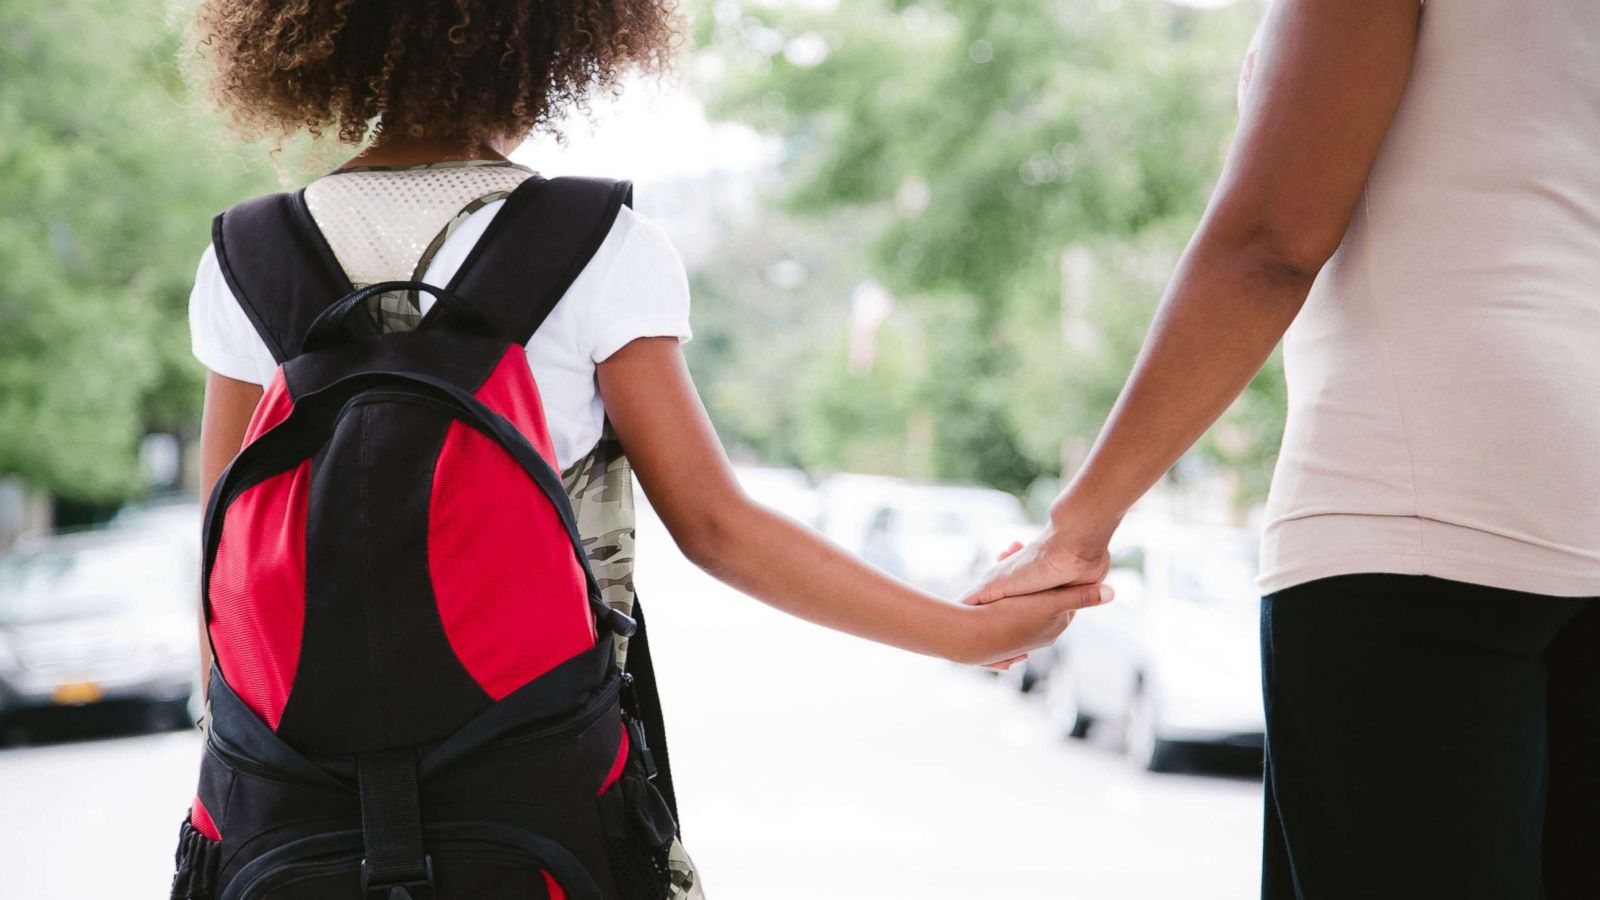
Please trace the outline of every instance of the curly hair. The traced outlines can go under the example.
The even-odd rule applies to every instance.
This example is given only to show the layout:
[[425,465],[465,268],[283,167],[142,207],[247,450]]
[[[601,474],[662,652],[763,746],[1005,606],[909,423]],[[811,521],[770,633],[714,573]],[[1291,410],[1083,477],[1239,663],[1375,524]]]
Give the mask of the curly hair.
[[382,134],[466,142],[515,137],[549,126],[567,109],[584,107],[593,90],[615,88],[620,77],[633,69],[660,71],[676,39],[676,0],[202,0],[192,26],[197,47],[208,66],[210,100],[231,112],[232,125],[244,135],[288,137],[302,130],[354,144]]

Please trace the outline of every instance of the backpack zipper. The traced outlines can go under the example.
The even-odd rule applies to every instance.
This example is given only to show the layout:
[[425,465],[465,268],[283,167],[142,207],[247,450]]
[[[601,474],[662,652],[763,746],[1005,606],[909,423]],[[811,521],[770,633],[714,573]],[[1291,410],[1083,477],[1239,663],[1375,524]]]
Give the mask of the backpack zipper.
[[587,707],[579,711],[576,718],[558,722],[536,730],[524,732],[517,731],[484,746],[489,747],[511,747],[581,732],[597,722],[618,698],[626,675],[619,677],[613,676],[595,697],[589,701]]
[[220,762],[228,768],[281,784],[300,784],[306,782],[292,774],[273,769],[225,748],[214,739],[207,739],[206,749],[218,758]]

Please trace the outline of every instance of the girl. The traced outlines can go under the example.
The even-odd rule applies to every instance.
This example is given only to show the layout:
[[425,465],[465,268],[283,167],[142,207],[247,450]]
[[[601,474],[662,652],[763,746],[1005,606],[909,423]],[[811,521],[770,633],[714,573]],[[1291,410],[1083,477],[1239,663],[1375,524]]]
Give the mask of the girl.
[[[582,105],[590,90],[613,87],[630,67],[659,68],[672,40],[671,4],[662,0],[460,0],[452,4],[403,4],[371,0],[214,0],[201,5],[196,22],[197,42],[210,63],[212,94],[245,132],[286,136],[303,129],[361,149],[348,162],[305,187],[302,204],[351,286],[412,279],[445,286],[516,190],[535,174],[506,159],[531,131]],[[674,539],[687,556],[721,580],[790,614],[871,640],[964,663],[1001,665],[1053,640],[1079,608],[1109,600],[1109,591],[1093,586],[1058,588],[979,607],[947,604],[857,562],[804,527],[751,501],[740,489],[685,367],[680,345],[690,337],[688,285],[681,264],[659,227],[622,207],[585,266],[526,345],[526,359],[542,398],[550,448],[576,494],[586,542],[632,541],[626,524],[592,526],[582,501],[586,482],[620,468],[607,424]],[[202,434],[202,486],[208,492],[240,447],[279,361],[258,330],[260,297],[253,315],[214,246],[200,262],[190,310],[194,354],[208,367]],[[384,333],[414,328],[432,298],[394,291],[381,296],[374,311]],[[686,896],[694,889],[692,871],[682,866],[673,889]],[[193,825],[204,835],[204,810],[197,804]]]

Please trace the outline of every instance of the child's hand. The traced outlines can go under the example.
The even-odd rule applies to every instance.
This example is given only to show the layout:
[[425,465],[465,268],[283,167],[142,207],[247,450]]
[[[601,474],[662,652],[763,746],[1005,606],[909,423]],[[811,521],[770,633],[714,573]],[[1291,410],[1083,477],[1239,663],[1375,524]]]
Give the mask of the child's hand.
[[[986,664],[986,667],[998,671],[1006,671],[1013,665],[1027,659],[1028,653],[997,662]],[[996,562],[1002,562],[1010,556],[1021,550],[1025,545],[1019,541],[1013,541],[1007,548],[996,555]]]
[[1109,602],[1113,593],[1107,585],[1091,584],[1051,589],[1031,594],[1006,597],[983,605],[962,607],[965,621],[958,634],[951,636],[955,646],[950,658],[958,662],[1004,668],[1034,650],[1051,644],[1068,626],[1077,610]]

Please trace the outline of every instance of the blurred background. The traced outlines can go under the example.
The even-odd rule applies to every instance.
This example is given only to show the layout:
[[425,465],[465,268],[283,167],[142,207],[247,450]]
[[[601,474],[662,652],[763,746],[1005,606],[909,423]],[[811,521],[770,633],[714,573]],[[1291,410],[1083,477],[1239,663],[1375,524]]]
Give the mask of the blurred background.
[[[1027,540],[1106,415],[1221,164],[1233,126],[1237,73],[1264,2],[1215,0],[921,0],[688,0],[682,57],[672,78],[636,82],[516,154],[541,172],[634,178],[639,209],[666,227],[692,273],[696,337],[686,350],[707,404],[749,490],[883,568],[942,595],[960,595],[1011,540]],[[648,514],[641,526],[639,589],[650,598],[688,841],[716,898],[1245,897],[1256,891],[1261,736],[1253,527],[1281,430],[1283,383],[1275,360],[1216,429],[1138,509],[1114,546],[1117,603],[1080,617],[1059,644],[1000,677],[880,649],[785,619],[693,571]],[[6,898],[165,897],[173,839],[192,792],[201,739],[190,726],[196,661],[197,437],[202,370],[188,353],[185,301],[214,213],[243,197],[300,183],[341,161],[338,148],[240,146],[226,135],[186,79],[185,9],[97,0],[0,1],[0,406],[0,861]]]

